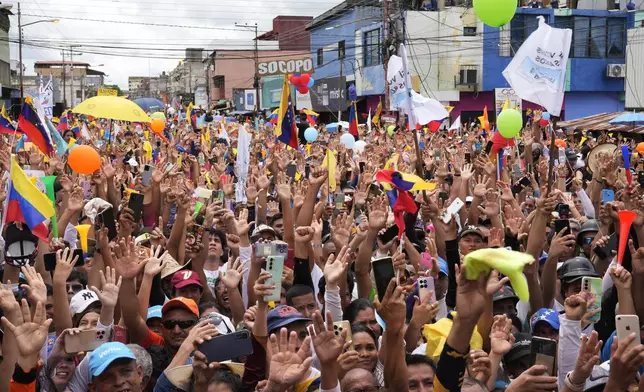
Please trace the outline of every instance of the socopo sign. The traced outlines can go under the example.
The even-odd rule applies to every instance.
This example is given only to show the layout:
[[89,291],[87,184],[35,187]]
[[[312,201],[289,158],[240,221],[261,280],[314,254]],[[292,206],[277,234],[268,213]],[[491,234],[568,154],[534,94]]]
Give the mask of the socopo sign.
[[302,58],[300,59],[277,60],[258,63],[258,73],[260,77],[265,76],[285,74],[296,73],[310,73],[314,71],[312,58]]

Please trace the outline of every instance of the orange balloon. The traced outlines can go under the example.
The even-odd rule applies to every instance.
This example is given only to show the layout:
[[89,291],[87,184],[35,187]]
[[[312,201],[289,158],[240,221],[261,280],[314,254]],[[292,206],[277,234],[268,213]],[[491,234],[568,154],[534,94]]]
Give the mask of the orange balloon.
[[644,142],[641,142],[637,145],[636,150],[639,154],[644,154]]
[[564,150],[567,146],[567,142],[561,139],[556,139],[555,142],[555,146],[556,146],[560,148],[564,148]]
[[151,127],[154,133],[158,134],[162,133],[165,128],[165,121],[161,119],[157,118],[154,118],[151,123]]
[[98,152],[91,147],[85,145],[81,145],[74,148],[69,152],[68,163],[71,169],[77,173],[86,175],[94,173],[101,168],[101,160]]

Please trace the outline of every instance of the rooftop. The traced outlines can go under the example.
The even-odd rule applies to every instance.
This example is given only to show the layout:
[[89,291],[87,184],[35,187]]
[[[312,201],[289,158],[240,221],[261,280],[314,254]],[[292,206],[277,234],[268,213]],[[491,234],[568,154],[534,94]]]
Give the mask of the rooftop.
[[89,67],[90,65],[91,64],[85,62],[79,61],[69,61],[53,60],[51,61],[45,60],[43,61],[36,61],[35,64],[36,67],[56,66],[69,65],[82,66]]
[[602,131],[639,134],[644,134],[644,126],[634,126],[614,125],[609,123],[609,121],[619,116],[629,112],[609,112],[607,113],[602,113],[577,119],[557,123],[558,126],[567,128],[573,131],[577,129],[591,131]]

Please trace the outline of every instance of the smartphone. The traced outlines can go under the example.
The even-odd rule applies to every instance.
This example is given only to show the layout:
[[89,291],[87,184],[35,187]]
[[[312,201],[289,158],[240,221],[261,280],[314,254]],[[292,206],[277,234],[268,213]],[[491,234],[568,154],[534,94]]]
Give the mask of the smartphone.
[[616,315],[615,318],[616,330],[616,334],[618,341],[622,340],[628,337],[630,334],[635,333],[636,337],[628,346],[627,351],[635,347],[640,344],[640,328],[639,319],[637,315]]
[[556,208],[557,211],[560,219],[570,219],[570,207],[566,204],[558,204]]
[[372,261],[373,271],[379,300],[382,301],[386,293],[387,288],[391,280],[395,277],[395,273],[393,265],[393,261],[391,257],[386,257],[382,258],[376,259]]
[[594,247],[594,251],[597,255],[599,257],[603,259],[610,259],[614,256],[612,252],[617,250],[618,242],[618,237],[617,233],[613,233],[609,238],[605,246],[601,247]]
[[247,356],[253,353],[250,331],[246,330],[240,330],[229,334],[219,335],[199,345],[197,349],[206,356],[208,363],[215,362],[221,362]]
[[519,164],[514,164],[512,165],[513,173],[516,178],[521,177],[521,169]]
[[643,186],[644,188],[644,170],[640,170],[639,172],[638,170],[638,182],[642,188]]
[[384,244],[386,244],[390,242],[398,235],[399,231],[397,225],[393,225],[388,228],[385,232],[378,236],[378,239]]
[[255,249],[255,257],[260,258],[264,258],[274,254],[273,244],[271,243],[257,243]]
[[567,231],[564,231],[564,235],[571,234],[569,223],[568,219],[556,219],[555,222],[555,233],[560,233],[562,229],[567,229]]
[[443,215],[442,219],[445,224],[448,224],[451,220],[453,216],[457,214],[464,205],[464,202],[462,201],[458,198],[456,198],[445,211]]
[[161,141],[157,141],[156,143],[156,147],[159,148],[161,147]]
[[287,175],[292,179],[294,179],[296,174],[296,167],[295,163],[291,163],[287,165],[286,170]]
[[359,169],[361,174],[364,173],[365,165],[366,167],[366,162],[359,162]]
[[[334,335],[339,336],[344,330],[348,331],[346,333],[346,337],[345,341],[347,341],[347,342],[352,340],[351,326],[349,322],[350,321],[338,321],[333,323]],[[353,344],[351,344],[349,349],[354,351],[354,347]]]
[[493,142],[491,140],[487,142],[485,149],[485,154],[488,155],[489,155],[491,151],[493,146]]
[[[54,271],[56,266],[56,252],[51,252],[49,253],[45,253],[43,256],[46,271]],[[82,249],[78,248],[73,251],[73,257],[79,256],[75,264],[75,267],[79,267],[84,265],[84,257]]]
[[271,278],[267,279],[265,283],[267,285],[274,285],[273,293],[264,297],[265,302],[274,301],[279,301],[281,297],[281,286],[282,276],[284,264],[284,256],[269,255],[266,259],[266,270],[272,275]]
[[441,154],[440,149],[438,149],[434,151],[434,157],[436,161],[440,161]]
[[531,341],[531,366],[536,365],[542,365],[546,367],[546,374],[550,376],[555,376],[555,364],[557,352],[557,343],[555,340],[537,337],[533,337]]
[[434,280],[432,277],[420,277],[417,279],[419,290],[419,298],[422,304],[427,297],[431,290],[431,303],[436,302],[436,298]]
[[371,197],[378,196],[381,192],[380,186],[378,184],[372,183],[369,187],[369,196],[367,197]]
[[81,352],[86,352],[94,350],[104,343],[108,341],[107,331],[94,329],[87,330],[81,331],[73,335],[65,335],[64,340],[64,351],[69,354]]
[[603,189],[602,192],[602,204],[606,204],[610,202],[613,202],[615,199],[614,191],[611,189]]
[[333,198],[334,200],[335,208],[339,210],[344,208],[345,198],[345,197],[344,193],[335,193]]
[[470,152],[466,152],[465,155],[465,162],[469,164],[470,162],[471,164],[471,154]]
[[106,227],[108,230],[108,238],[110,241],[117,237],[118,234],[115,223],[115,220],[112,207],[110,207],[105,210],[97,215],[96,226],[99,230],[102,227]]
[[310,166],[307,162],[307,164],[305,164],[305,178],[307,178],[308,179],[310,175]]
[[[590,277],[582,277],[582,291],[587,293],[591,293],[595,298],[595,303],[588,307],[588,311],[597,309],[601,307],[602,295],[602,278]],[[599,322],[601,314],[599,313],[588,319],[591,323]]]
[[441,191],[443,192],[439,192],[438,198],[440,199],[438,200],[443,200],[444,204],[449,198],[449,194],[447,192]]
[[138,224],[140,222],[142,211],[143,205],[144,195],[137,193],[131,193],[129,197],[128,208],[133,211],[133,216],[134,222]]
[[144,165],[144,169],[142,175],[142,182],[144,186],[148,186],[150,184],[152,173],[153,167],[150,165],[145,164],[147,165]]

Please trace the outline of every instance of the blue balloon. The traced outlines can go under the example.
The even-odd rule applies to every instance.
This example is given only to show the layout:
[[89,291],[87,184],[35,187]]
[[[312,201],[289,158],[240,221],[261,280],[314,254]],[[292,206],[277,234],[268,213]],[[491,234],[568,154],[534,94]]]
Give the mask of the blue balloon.
[[318,132],[314,127],[310,127],[306,129],[304,133],[304,138],[305,138],[307,142],[311,143],[316,141],[318,136]]
[[340,142],[347,148],[352,149],[355,145],[355,140],[354,136],[349,133],[344,133],[340,138]]
[[309,87],[309,88],[313,87],[315,81],[314,78],[311,77],[308,84],[307,83],[307,87]]
[[542,115],[542,119],[545,120],[550,120],[551,116],[549,112],[543,112]]

